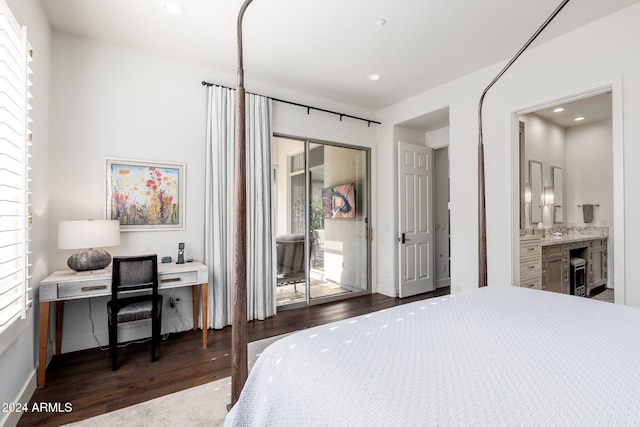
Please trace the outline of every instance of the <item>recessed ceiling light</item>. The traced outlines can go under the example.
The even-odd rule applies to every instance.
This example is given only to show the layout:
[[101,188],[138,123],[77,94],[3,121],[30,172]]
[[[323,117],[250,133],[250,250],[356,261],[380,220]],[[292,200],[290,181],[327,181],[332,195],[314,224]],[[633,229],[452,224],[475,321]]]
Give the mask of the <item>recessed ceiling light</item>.
[[384,19],[379,19],[374,23],[378,26],[381,27],[386,25],[387,21]]
[[585,119],[585,117],[580,116],[575,118],[574,117],[574,121],[581,121]]
[[185,12],[184,8],[176,3],[170,1],[163,4],[163,8],[168,14],[176,16],[183,15]]
[[563,107],[560,107],[556,108],[552,111],[556,113],[561,112],[565,110]]
[[376,81],[381,79],[382,77],[382,75],[378,73],[372,73],[367,76],[367,79],[371,81]]

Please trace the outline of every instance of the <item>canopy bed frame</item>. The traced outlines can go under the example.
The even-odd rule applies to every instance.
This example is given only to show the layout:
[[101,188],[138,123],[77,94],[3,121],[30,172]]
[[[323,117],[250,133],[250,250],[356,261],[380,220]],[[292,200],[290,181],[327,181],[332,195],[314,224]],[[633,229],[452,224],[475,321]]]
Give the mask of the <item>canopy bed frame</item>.
[[[233,306],[232,325],[232,379],[231,408],[235,405],[239,398],[246,381],[248,373],[247,362],[247,325],[246,242],[246,179],[245,96],[243,63],[242,24],[246,10],[253,0],[245,0],[239,11],[237,21],[237,79],[235,123],[235,165],[233,242],[232,301]],[[485,192],[484,149],[482,127],[482,108],[484,99],[488,91],[502,76],[564,7],[570,0],[563,1],[491,82],[482,93],[478,108],[479,141],[478,146],[478,271],[478,286],[484,288],[487,284],[486,216]]]

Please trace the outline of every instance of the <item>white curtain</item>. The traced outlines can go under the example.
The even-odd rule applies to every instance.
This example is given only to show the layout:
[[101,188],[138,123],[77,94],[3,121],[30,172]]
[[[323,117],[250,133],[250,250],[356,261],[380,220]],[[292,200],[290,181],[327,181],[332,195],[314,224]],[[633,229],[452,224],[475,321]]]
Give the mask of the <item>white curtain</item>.
[[[231,297],[233,204],[234,154],[234,113],[235,95],[234,90],[212,86],[207,89],[208,98],[205,203],[205,261],[209,270],[208,328],[220,329],[231,323]],[[264,319],[275,314],[275,250],[273,234],[274,226],[272,203],[273,183],[271,153],[271,100],[260,96],[247,94],[246,98],[247,178],[247,288],[248,320]]]
[[275,314],[276,310],[276,256],[274,232],[275,228],[275,210],[273,206],[273,174],[271,124],[271,99],[247,93],[246,97],[247,183],[247,263],[248,267],[247,274],[248,289],[247,293],[248,311],[248,318],[262,320]]
[[229,89],[213,86],[207,88],[208,101],[206,157],[205,212],[205,263],[208,267],[209,276],[208,311],[208,327],[219,329],[230,324],[231,290],[231,272],[229,268],[231,257],[232,218],[229,213],[232,206],[233,184],[234,104],[234,93]]

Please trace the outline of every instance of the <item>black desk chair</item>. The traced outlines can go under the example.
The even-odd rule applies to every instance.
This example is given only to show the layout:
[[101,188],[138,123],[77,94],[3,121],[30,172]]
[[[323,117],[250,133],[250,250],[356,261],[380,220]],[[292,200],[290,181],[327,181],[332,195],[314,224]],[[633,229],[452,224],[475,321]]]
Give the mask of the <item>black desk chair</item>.
[[[112,265],[112,298],[107,304],[109,328],[109,344],[112,361],[112,370],[118,370],[117,354],[118,348],[117,328],[119,323],[148,319],[152,319],[152,350],[151,361],[156,362],[156,347],[160,340],[162,309],[162,295],[158,295],[158,280],[157,255],[145,255],[147,256],[123,257],[114,257]],[[123,294],[139,291],[151,291],[151,294],[123,297]]]

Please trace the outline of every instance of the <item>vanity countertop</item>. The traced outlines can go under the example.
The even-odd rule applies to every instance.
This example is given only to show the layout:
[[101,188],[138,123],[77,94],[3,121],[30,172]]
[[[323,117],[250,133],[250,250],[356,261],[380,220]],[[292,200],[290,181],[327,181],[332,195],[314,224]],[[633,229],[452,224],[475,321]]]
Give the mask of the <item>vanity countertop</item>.
[[541,239],[541,244],[543,247],[546,246],[571,243],[581,242],[608,238],[608,235],[605,234],[601,235],[571,235],[553,236],[545,237]]

